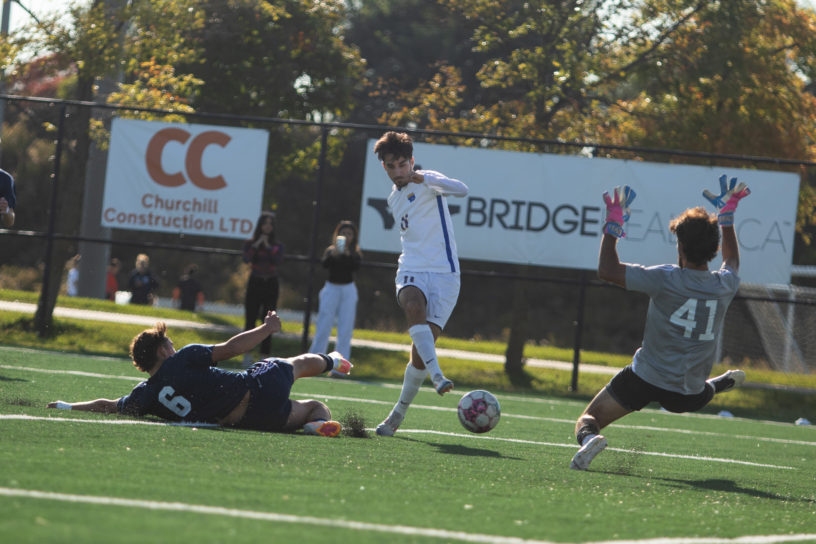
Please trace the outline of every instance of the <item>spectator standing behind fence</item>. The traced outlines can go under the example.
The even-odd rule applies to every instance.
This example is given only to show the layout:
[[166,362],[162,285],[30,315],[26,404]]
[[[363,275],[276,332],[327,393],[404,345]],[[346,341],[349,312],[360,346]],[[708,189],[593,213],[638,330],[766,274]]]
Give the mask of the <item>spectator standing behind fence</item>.
[[67,273],[66,290],[68,296],[73,297],[79,296],[78,295],[79,268],[78,267],[81,257],[78,253],[66,263],[68,269]]
[[148,305],[152,305],[155,297],[154,293],[160,284],[149,269],[150,262],[149,257],[145,254],[139,254],[136,259],[134,269],[130,274],[128,281],[128,288],[131,293],[131,297],[130,302],[134,304]]
[[4,228],[9,228],[13,226],[15,221],[16,198],[13,177],[6,171],[0,169],[0,225]]
[[180,278],[175,288],[174,288],[172,297],[173,303],[183,310],[194,311],[203,306],[204,300],[204,294],[199,282],[193,277],[197,271],[197,266],[193,264],[187,267],[184,274]]
[[[252,238],[245,242],[243,250],[243,261],[250,264],[251,269],[248,281],[245,299],[245,330],[251,330],[255,328],[255,323],[260,320],[270,311],[276,310],[279,296],[279,285],[276,266],[282,261],[284,253],[284,246],[276,241],[275,212],[263,212],[257,222]],[[270,355],[271,337],[267,336],[260,344],[260,351],[262,355]],[[245,357],[245,363],[253,362],[251,357]]]
[[342,221],[334,228],[332,244],[326,248],[322,258],[322,264],[329,272],[328,279],[319,294],[319,310],[316,322],[315,335],[310,349],[310,353],[326,353],[329,337],[335,318],[337,322],[337,332],[335,348],[344,358],[349,359],[358,297],[358,292],[353,279],[353,274],[359,270],[362,254],[359,248],[357,227],[350,221]]
[[119,259],[112,257],[107,267],[106,279],[105,296],[107,300],[115,301],[116,293],[119,289],[117,275],[121,266]]

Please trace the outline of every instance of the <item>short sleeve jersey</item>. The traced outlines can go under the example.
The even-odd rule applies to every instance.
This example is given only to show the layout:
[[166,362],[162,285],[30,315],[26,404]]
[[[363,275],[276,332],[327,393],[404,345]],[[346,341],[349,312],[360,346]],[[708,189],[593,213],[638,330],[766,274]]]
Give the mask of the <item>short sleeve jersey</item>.
[[240,401],[249,389],[246,380],[246,374],[227,371],[212,366],[212,346],[191,344],[178,351],[164,362],[159,370],[147,380],[136,386],[129,395],[118,399],[118,411],[123,414],[138,416],[153,415],[172,421],[190,421],[214,423],[228,414]]
[[427,170],[418,171],[425,177],[424,183],[409,183],[402,187],[394,187],[387,201],[392,214],[400,229],[402,252],[398,261],[400,270],[405,271],[459,273],[458,255],[451,219],[445,195],[464,196],[469,192],[467,186],[460,181],[449,178],[438,172]]
[[723,267],[716,271],[693,270],[673,265],[648,267],[626,264],[626,289],[647,293],[650,297],[642,346],[635,353],[633,364],[634,373],[649,383],[667,390],[688,395],[701,393],[713,366],[717,342],[728,306],[738,290],[739,278],[729,267]]

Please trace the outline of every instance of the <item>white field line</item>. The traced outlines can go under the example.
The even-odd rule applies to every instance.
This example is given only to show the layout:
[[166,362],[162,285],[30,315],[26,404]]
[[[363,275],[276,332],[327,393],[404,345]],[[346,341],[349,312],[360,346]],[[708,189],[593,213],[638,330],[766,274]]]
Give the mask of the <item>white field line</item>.
[[[0,495],[11,497],[133,508],[157,511],[169,511],[221,516],[273,522],[331,527],[356,531],[366,531],[477,543],[512,544],[555,544],[549,541],[535,540],[512,537],[400,525],[392,525],[268,512],[242,510],[213,506],[101,496],[72,494],[0,487]],[[712,537],[698,538],[663,538],[636,540],[599,541],[591,544],[770,544],[806,541],[816,539],[816,534],[793,534],[791,535],[750,535],[732,539]]]
[[[48,417],[13,414],[0,414],[0,420],[13,420],[57,422],[89,423],[119,425],[145,425],[158,426],[167,425],[193,427],[219,427],[215,424],[199,423],[169,423],[144,420],[124,419],[88,419],[61,417],[60,416]],[[475,439],[549,447],[576,449],[575,445],[571,444],[557,443],[500,437],[481,434],[472,434],[456,433],[423,429],[400,429],[399,434],[427,434],[454,437],[469,440]],[[608,448],[608,451],[672,458],[742,465],[747,466],[786,470],[794,470],[794,467],[780,465],[766,464],[732,459],[657,452],[651,452],[618,448]],[[373,432],[372,428],[366,430]]]
[[[816,441],[805,441],[748,435],[741,435],[715,432],[651,426],[615,424],[616,428],[662,432],[667,432],[691,435],[707,436],[775,443],[816,447]],[[0,369],[7,369],[54,374],[63,374],[97,378],[103,378],[132,381],[142,381],[142,378],[129,376],[121,376],[78,371],[34,368],[0,364]],[[371,399],[309,393],[292,392],[290,396],[305,397],[318,397],[323,399],[382,405],[390,405],[394,402]],[[575,420],[535,416],[519,415],[503,412],[502,417],[573,425]],[[416,404],[412,404],[412,408],[448,412],[456,412],[454,408]],[[513,400],[522,401],[536,401],[541,399],[518,397]],[[332,382],[343,383],[351,383],[336,380],[332,378]],[[431,387],[426,390],[432,391]]]
[[34,421],[57,422],[90,423],[117,425],[135,425],[158,426],[172,426],[196,428],[220,428],[220,425],[214,423],[196,422],[175,422],[155,421],[144,419],[126,419],[122,418],[110,419],[89,419],[64,417],[56,416],[52,417],[34,416],[22,414],[0,414],[0,420],[13,420]]
[[[650,426],[617,424],[613,427],[628,429],[669,432],[692,435],[719,437],[733,439],[740,439],[816,447],[816,441],[803,441],[751,435],[739,435],[728,433],[718,433],[714,432]],[[393,401],[387,401],[330,395],[291,392],[291,396],[308,397],[317,397],[322,399],[392,406]],[[574,425],[576,420],[523,415],[508,413],[503,411],[500,418],[509,418],[567,424]],[[416,404],[412,404],[410,408],[450,412],[457,412],[454,408]]]
[[127,376],[94,373],[82,371],[47,369],[28,367],[21,367],[10,365],[0,365],[0,369],[9,369],[40,373],[72,375],[85,377],[102,378],[135,381],[139,382],[144,381],[144,378]]
[[[477,439],[542,446],[567,448],[572,449],[577,449],[576,445],[499,437],[482,434],[477,435],[420,429],[400,429],[399,434],[427,434],[456,437],[468,439]],[[654,456],[713,462],[717,462],[767,468],[786,470],[794,470],[794,467],[759,463],[731,459],[656,452],[649,452],[637,450],[631,450],[619,448],[607,448],[607,451],[613,451]]]

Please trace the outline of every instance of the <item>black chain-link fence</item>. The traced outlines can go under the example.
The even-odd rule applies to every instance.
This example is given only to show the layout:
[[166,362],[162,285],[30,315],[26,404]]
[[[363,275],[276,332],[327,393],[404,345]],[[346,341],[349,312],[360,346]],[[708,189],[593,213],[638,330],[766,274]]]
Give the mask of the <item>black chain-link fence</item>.
[[[160,120],[163,112],[124,110],[105,105],[8,96],[2,135],[2,167],[15,177],[18,203],[16,226],[0,233],[0,286],[42,290],[44,267],[64,268],[72,256],[82,253],[81,275],[103,278],[108,259],[115,256],[123,263],[118,278],[122,286],[137,254],[147,253],[160,282],[158,297],[168,298],[187,265],[195,264],[207,299],[235,305],[242,304],[248,271],[241,259],[242,240],[103,228],[97,215],[82,213],[104,187],[104,162],[108,133],[95,127],[92,140],[88,130],[90,118],[109,131],[111,117],[150,114]],[[278,238],[286,245],[286,260],[279,268],[282,291],[279,306],[304,312],[306,324],[317,307],[317,294],[326,277],[316,261],[329,243],[333,227],[343,218],[359,222],[366,150],[370,138],[378,138],[387,127],[315,123],[263,118],[198,114],[185,116],[188,122],[265,129],[270,134],[262,207],[276,210]],[[462,260],[462,292],[445,334],[461,338],[508,339],[510,328],[523,322],[530,342],[577,349],[632,353],[641,342],[647,298],[599,283],[593,272]],[[721,348],[722,355],[738,364],[762,366],[792,372],[811,372],[816,365],[814,290],[787,286],[776,288],[745,285],[730,309]],[[489,135],[412,131],[416,141],[467,145],[515,144],[527,151],[566,154],[584,153],[642,160],[808,172],[812,163],[547,141],[498,138]],[[402,331],[405,322],[394,296],[393,278],[397,256],[366,251],[362,269],[356,280],[360,294],[357,327]],[[65,290],[63,284],[48,287]],[[520,288],[523,296],[512,296]]]

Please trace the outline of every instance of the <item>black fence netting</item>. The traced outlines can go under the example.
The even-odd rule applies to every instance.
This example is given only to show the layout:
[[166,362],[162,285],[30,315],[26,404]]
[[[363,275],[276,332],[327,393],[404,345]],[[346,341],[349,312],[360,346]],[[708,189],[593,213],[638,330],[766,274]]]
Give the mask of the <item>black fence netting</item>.
[[[238,307],[243,304],[249,268],[241,259],[243,239],[102,227],[100,217],[106,179],[118,173],[106,171],[111,119],[142,117],[223,126],[263,129],[269,133],[261,209],[275,211],[277,238],[284,244],[286,258],[278,268],[281,286],[279,308],[301,311],[307,320],[317,310],[317,294],[327,276],[318,261],[340,220],[360,221],[365,164],[370,139],[379,137],[387,127],[202,114],[182,115],[146,110],[120,109],[107,105],[7,96],[2,138],[2,168],[14,175],[17,195],[16,225],[0,232],[0,289],[42,290],[45,269],[59,270],[56,283],[47,287],[64,293],[68,265],[80,253],[80,296],[103,297],[106,267],[112,257],[122,262],[117,278],[122,289],[138,255],[147,254],[159,283],[158,298],[167,300],[185,270],[193,264],[207,300]],[[507,340],[512,328],[524,327],[529,342],[576,349],[632,353],[641,341],[648,298],[599,283],[593,271],[463,260],[460,299],[445,331],[453,337]],[[744,286],[730,309],[721,348],[722,355],[740,364],[764,366],[787,371],[811,372],[816,354],[814,303],[816,296],[808,288]],[[489,135],[412,131],[416,142],[488,147],[507,147],[530,152],[611,157],[655,161],[808,172],[809,163],[771,161],[747,157],[733,157],[533,140],[493,138]],[[404,318],[393,296],[397,247],[393,253],[366,251],[356,280],[359,292],[356,327],[387,330],[404,330]],[[257,206],[257,195],[247,195],[247,207]]]

